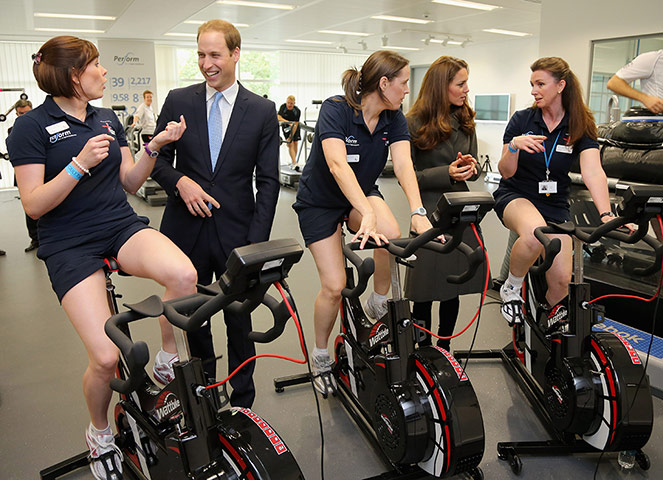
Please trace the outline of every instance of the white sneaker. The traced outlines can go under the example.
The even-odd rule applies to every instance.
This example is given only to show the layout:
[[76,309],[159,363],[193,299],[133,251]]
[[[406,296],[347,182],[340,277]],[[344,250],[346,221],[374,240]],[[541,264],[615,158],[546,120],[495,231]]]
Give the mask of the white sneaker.
[[173,364],[179,361],[179,358],[177,354],[170,361],[164,362],[161,356],[161,351],[155,356],[155,362],[153,368],[153,373],[155,380],[164,385],[166,385],[173,381],[175,377],[174,375]]
[[523,301],[520,292],[520,288],[514,288],[507,282],[505,282],[500,289],[500,295],[502,300],[502,304],[500,310],[507,323],[511,326],[517,323],[522,323],[523,319]]
[[115,443],[114,436],[112,434],[98,434],[94,433],[88,428],[85,435],[87,444],[90,451],[89,459],[91,472],[96,480],[122,480],[122,466],[123,456],[120,450]]
[[376,293],[372,292],[365,304],[364,310],[367,316],[372,319],[377,320],[383,317],[388,311],[386,298],[383,302],[378,299]]
[[331,371],[333,363],[329,355],[324,355],[318,356],[311,354],[311,368],[313,376],[313,384],[316,390],[326,398],[329,394],[333,394],[336,389],[336,382]]

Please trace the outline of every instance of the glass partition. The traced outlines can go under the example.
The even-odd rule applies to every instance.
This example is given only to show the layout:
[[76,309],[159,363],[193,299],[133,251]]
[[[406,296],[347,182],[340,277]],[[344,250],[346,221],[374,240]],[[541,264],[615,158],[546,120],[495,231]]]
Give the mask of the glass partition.
[[[606,86],[609,79],[622,67],[628,63],[641,53],[663,49],[663,33],[639,36],[597,40],[592,41],[592,57],[588,103],[595,116],[597,123],[607,123],[609,118],[608,105],[609,98],[614,94]],[[633,105],[639,103],[628,98],[619,96],[619,106],[622,113]],[[639,89],[639,80],[631,84],[634,88]]]

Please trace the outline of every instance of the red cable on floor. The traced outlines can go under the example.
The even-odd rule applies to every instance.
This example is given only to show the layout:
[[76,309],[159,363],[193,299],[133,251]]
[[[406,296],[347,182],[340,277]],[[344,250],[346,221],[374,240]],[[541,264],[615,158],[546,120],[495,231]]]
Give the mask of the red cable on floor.
[[[633,295],[615,294],[609,294],[598,297],[588,302],[590,304],[606,298],[626,298],[638,300],[646,302],[650,302],[657,298],[660,292],[663,281],[663,262],[662,262],[657,291],[651,298],[645,299],[645,298]],[[657,215],[657,219],[659,223],[660,228],[663,229],[663,222],[660,215]]]
[[294,320],[298,333],[300,341],[300,345],[304,356],[304,360],[299,360],[286,356],[274,354],[261,354],[253,356],[243,362],[227,377],[223,380],[214,384],[204,387],[207,389],[215,388],[224,384],[240,371],[245,365],[259,358],[275,358],[289,361],[300,364],[306,364],[308,360],[307,352],[304,346],[303,332],[298,318],[289,302],[279,281],[274,283],[282,297],[290,314]]
[[475,224],[471,224],[472,229],[484,253],[486,261],[486,278],[480,304],[476,313],[472,319],[464,329],[455,335],[447,336],[439,336],[425,328],[413,322],[413,325],[417,328],[424,331],[434,337],[440,339],[452,339],[461,335],[468,330],[478,317],[483,305],[487,291],[490,278],[490,268],[488,256],[477,230]]

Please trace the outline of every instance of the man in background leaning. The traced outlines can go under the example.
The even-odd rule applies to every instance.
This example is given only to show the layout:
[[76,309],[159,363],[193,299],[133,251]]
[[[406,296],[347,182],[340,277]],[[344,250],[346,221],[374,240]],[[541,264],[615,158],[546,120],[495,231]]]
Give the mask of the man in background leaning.
[[[39,247],[37,220],[33,219],[26,214],[25,213],[26,225],[30,240],[30,244],[23,250],[27,252],[33,251]],[[19,99],[14,105],[14,109],[18,118],[32,109],[32,102],[26,99]],[[13,127],[8,128],[8,136],[11,132]],[[0,253],[1,256],[5,253]]]
[[[163,105],[155,134],[183,115],[189,125],[181,139],[162,148],[158,155],[152,176],[169,194],[160,230],[175,242],[190,258],[197,269],[199,283],[208,284],[223,273],[228,255],[236,247],[268,240],[279,194],[278,171],[279,137],[274,103],[250,92],[237,82],[234,72],[240,57],[241,36],[231,23],[221,20],[212,20],[200,26],[198,33],[198,64],[206,82],[170,91]],[[227,328],[229,373],[255,353],[255,345],[246,338],[252,327],[250,315],[239,315],[223,312]],[[206,374],[211,378],[216,377],[212,338],[209,322],[200,331],[188,334],[191,354],[203,360]],[[232,406],[250,407],[256,395],[252,377],[255,363],[251,362],[230,381],[233,389],[230,399]],[[257,192],[254,196],[252,181],[254,172]]]
[[[663,113],[663,50],[658,50],[644,53],[638,56],[628,64],[620,69],[607,83],[607,88],[618,94],[641,102],[647,109],[656,114]],[[637,90],[628,84],[636,80],[640,80],[640,86],[641,90]]]

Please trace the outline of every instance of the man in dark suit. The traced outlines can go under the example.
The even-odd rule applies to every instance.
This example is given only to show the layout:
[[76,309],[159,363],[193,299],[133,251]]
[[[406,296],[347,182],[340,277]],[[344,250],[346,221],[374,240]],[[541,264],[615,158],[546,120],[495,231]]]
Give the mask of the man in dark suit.
[[[235,68],[240,56],[241,36],[233,24],[220,20],[212,20],[200,26],[198,33],[198,49],[199,67],[205,79],[204,83],[170,91],[165,101],[158,122],[155,135],[182,115],[187,119],[188,127],[181,139],[162,148],[158,155],[152,176],[169,194],[161,225],[161,231],[176,243],[190,258],[197,269],[199,283],[207,284],[224,272],[227,258],[232,249],[248,244],[268,240],[272,224],[279,192],[278,174],[279,152],[278,124],[274,103],[246,90],[235,78]],[[228,340],[228,363],[230,372],[255,353],[255,346],[246,338],[251,326],[251,316],[224,313]],[[203,359],[206,375],[215,378],[214,350],[209,323],[199,331],[188,336],[191,354]],[[230,399],[233,406],[251,407],[255,396],[253,380],[254,361],[231,380],[233,391]],[[254,196],[252,181],[254,171],[257,192]]]

